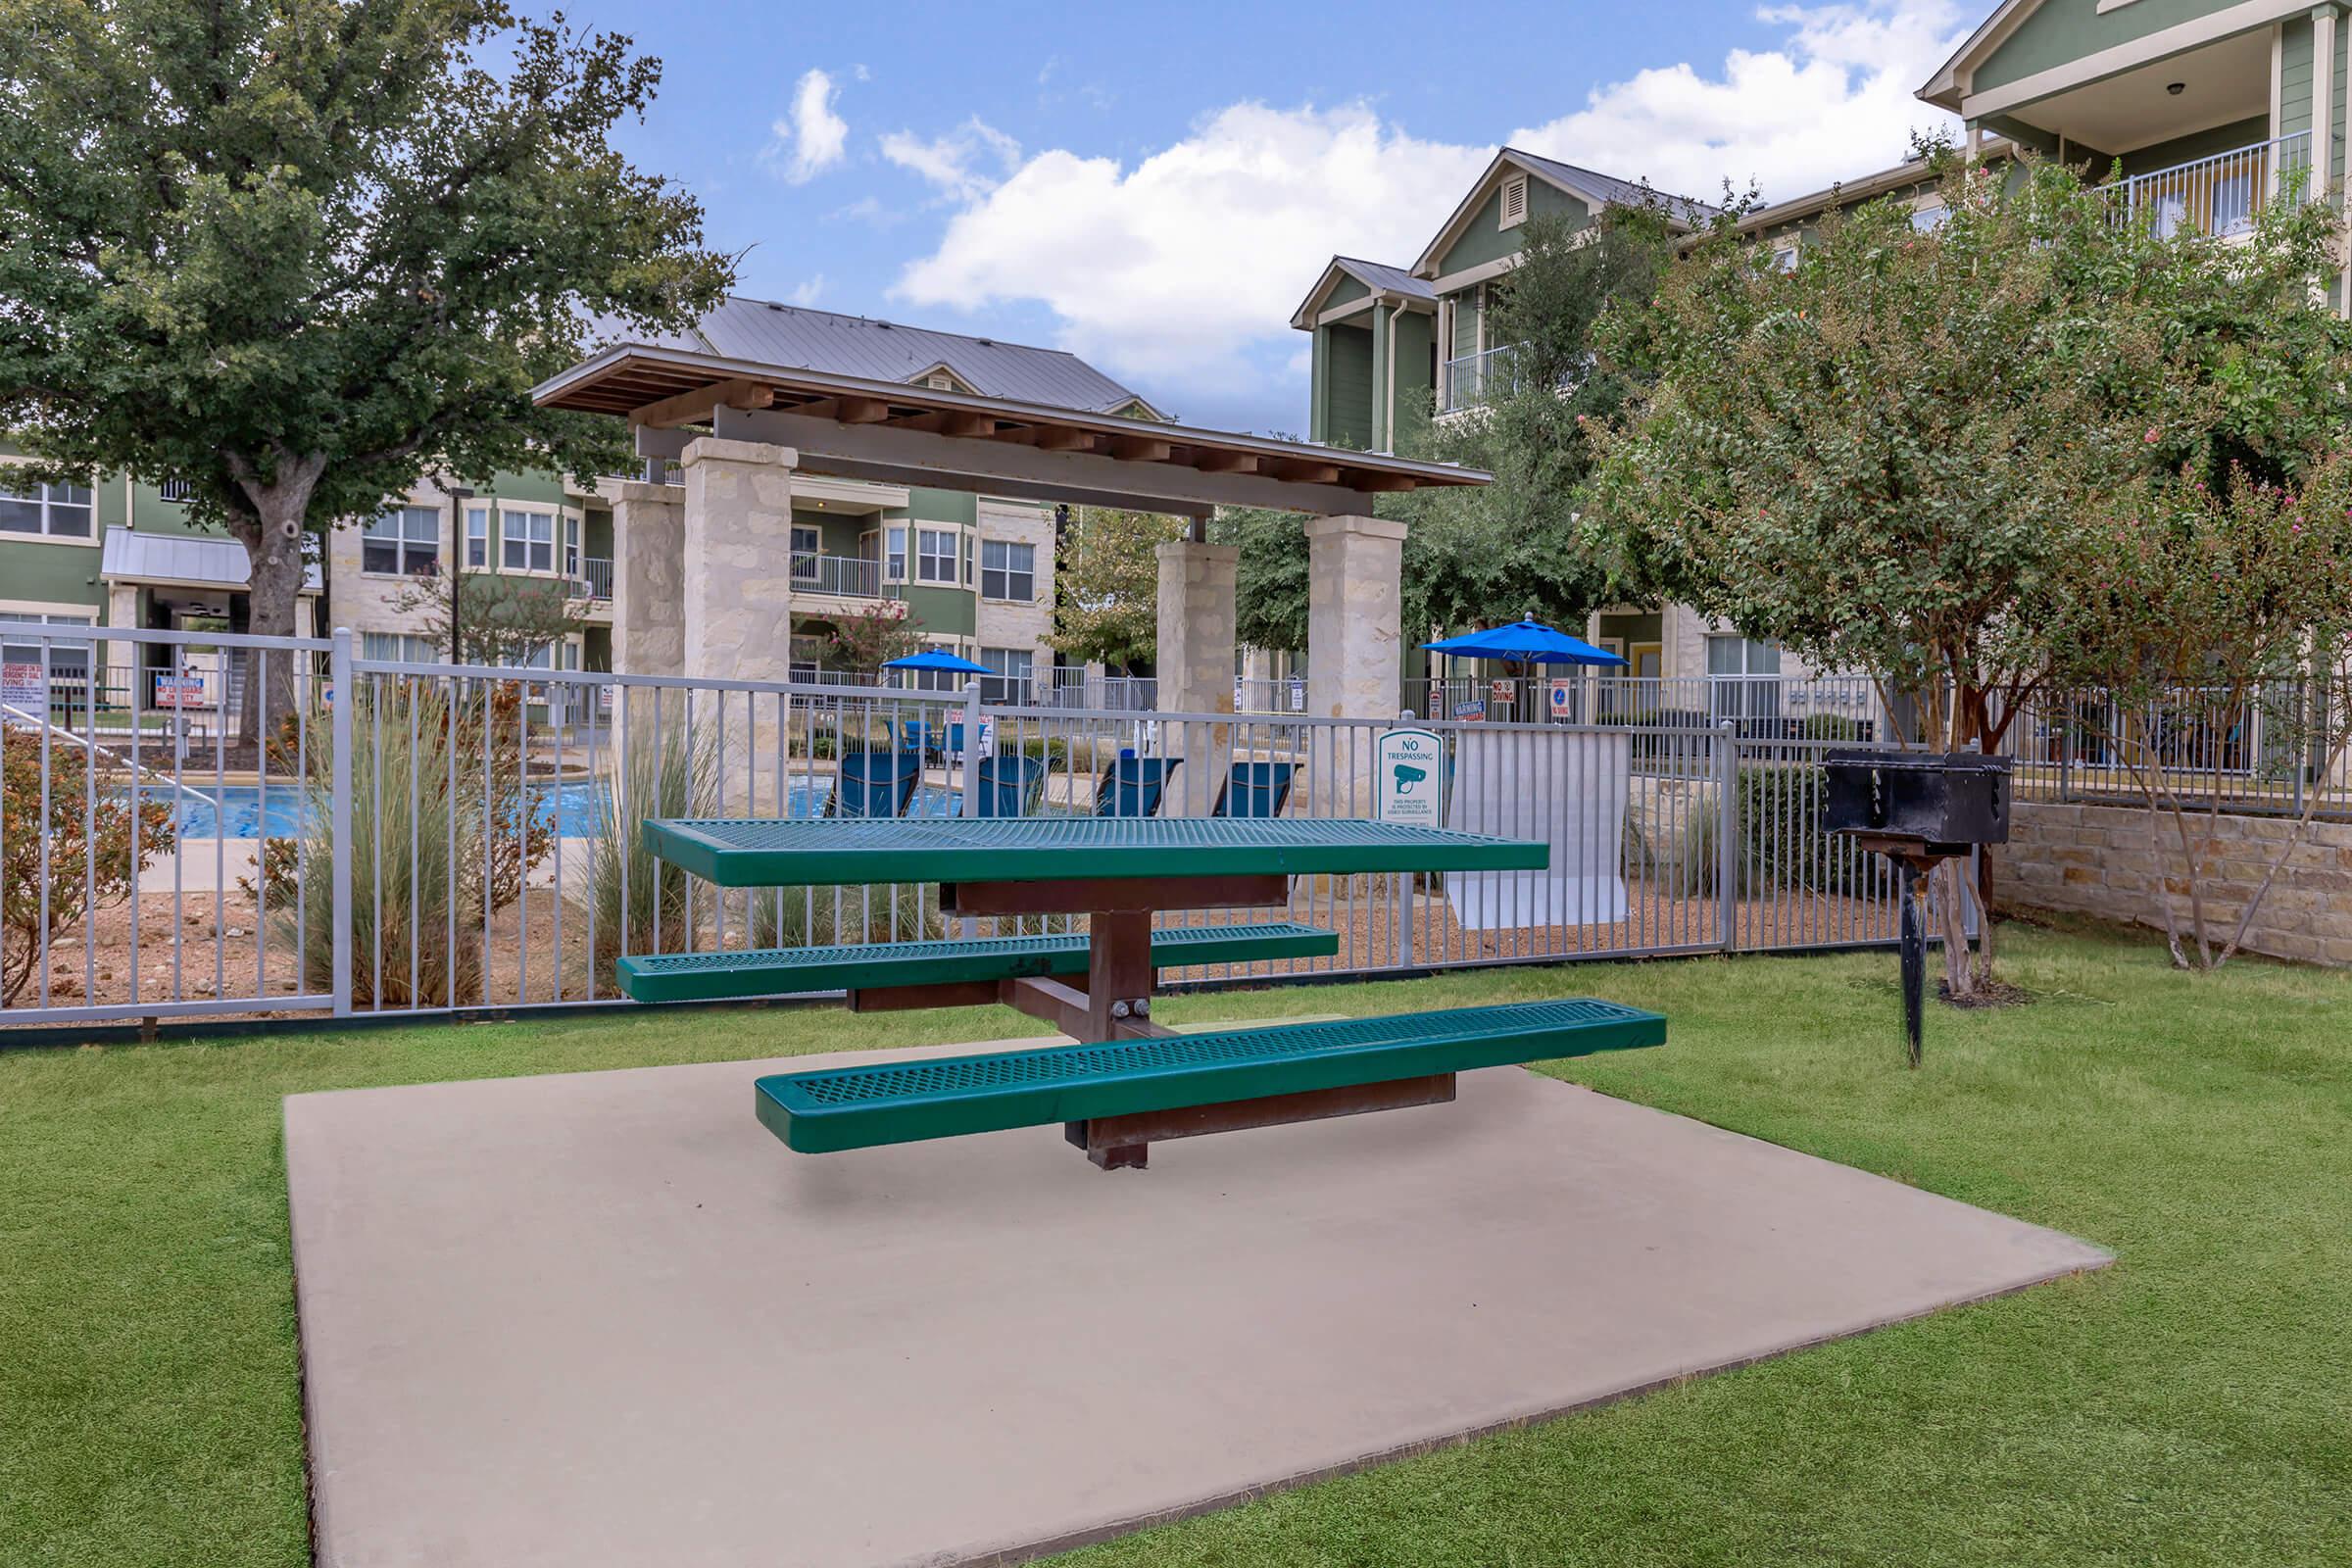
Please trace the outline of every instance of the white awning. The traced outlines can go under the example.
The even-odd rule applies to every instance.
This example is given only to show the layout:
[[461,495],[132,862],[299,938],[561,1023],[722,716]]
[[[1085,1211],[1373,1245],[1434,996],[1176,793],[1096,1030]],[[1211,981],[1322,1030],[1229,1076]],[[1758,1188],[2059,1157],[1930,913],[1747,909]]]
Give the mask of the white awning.
[[[243,544],[226,537],[138,531],[111,525],[104,534],[101,573],[108,580],[243,591],[250,582],[250,564]],[[314,561],[306,565],[304,592],[317,592],[322,584],[318,564]]]

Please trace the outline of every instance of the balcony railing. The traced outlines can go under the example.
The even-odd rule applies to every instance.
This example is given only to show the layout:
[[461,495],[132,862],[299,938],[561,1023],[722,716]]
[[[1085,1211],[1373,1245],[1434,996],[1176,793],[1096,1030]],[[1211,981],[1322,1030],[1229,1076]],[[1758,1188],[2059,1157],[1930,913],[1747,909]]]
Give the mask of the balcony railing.
[[791,557],[791,577],[795,591],[854,598],[901,597],[901,584],[883,582],[880,561],[870,559],[844,557],[799,552]]
[[1457,413],[1510,395],[1519,389],[1516,363],[1518,344],[1500,346],[1475,354],[1446,361],[1440,389],[1439,408],[1441,413]]
[[2310,133],[2305,131],[2127,178],[2105,187],[2118,221],[2148,221],[2160,238],[2186,231],[2227,238],[2250,232],[2259,214],[2274,200],[2297,205],[2309,198]]
[[598,601],[609,600],[612,597],[612,561],[606,558],[582,557],[580,583],[584,586],[586,597]]

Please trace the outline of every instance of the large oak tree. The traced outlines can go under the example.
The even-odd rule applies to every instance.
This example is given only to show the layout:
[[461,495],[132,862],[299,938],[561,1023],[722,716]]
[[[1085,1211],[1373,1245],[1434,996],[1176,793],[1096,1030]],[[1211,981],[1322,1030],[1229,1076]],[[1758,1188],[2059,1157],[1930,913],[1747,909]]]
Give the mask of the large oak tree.
[[[612,422],[534,411],[526,389],[584,354],[598,317],[661,326],[689,320],[726,286],[729,264],[702,248],[699,204],[663,178],[639,172],[608,143],[610,130],[649,103],[660,70],[625,38],[518,18],[498,0],[0,0],[0,420],[59,471],[118,469],[189,487],[193,515],[227,529],[251,557],[250,629],[292,632],[308,533],[378,507],[434,469],[476,481],[505,466],[547,464],[580,473],[616,454]],[[290,701],[279,661],[259,716]]]

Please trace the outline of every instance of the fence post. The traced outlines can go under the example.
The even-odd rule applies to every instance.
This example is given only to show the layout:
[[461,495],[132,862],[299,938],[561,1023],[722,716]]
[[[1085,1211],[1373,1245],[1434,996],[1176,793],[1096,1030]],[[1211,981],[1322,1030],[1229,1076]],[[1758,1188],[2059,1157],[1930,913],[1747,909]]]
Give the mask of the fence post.
[[[963,692],[963,743],[960,760],[962,782],[959,814],[967,819],[979,815],[979,760],[981,754],[981,714],[980,684],[975,680],[967,682]],[[976,937],[976,919],[964,914],[957,921],[959,938],[968,941]]]
[[332,633],[328,691],[331,708],[331,809],[333,836],[331,874],[332,899],[331,978],[333,1015],[341,1017],[352,1014],[352,922],[354,899],[352,865],[352,783],[353,712],[357,701],[352,666],[353,634],[348,627],[338,627]]
[[[1413,966],[1413,917],[1417,910],[1415,892],[1418,873],[1396,873],[1394,878],[1392,913],[1395,958],[1397,967],[1408,969]],[[1398,715],[1398,724],[1408,724],[1415,722],[1412,709],[1403,709]],[[1379,801],[1380,780],[1374,778],[1374,801]],[[1374,764],[1376,770],[1380,761],[1375,752]]]
[[1738,786],[1739,746],[1736,722],[1728,719],[1718,723],[1716,735],[1716,775],[1718,794],[1717,852],[1717,912],[1719,944],[1724,953],[1736,952],[1737,884],[1739,840]]

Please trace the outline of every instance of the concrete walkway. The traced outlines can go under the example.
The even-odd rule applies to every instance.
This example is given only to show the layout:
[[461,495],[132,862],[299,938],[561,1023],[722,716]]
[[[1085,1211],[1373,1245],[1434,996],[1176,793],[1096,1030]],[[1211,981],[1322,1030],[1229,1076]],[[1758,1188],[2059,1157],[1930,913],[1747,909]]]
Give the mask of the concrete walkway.
[[[1053,1128],[823,1156],[793,1155],[753,1120],[752,1079],[801,1058],[298,1096],[286,1102],[287,1151],[319,1558],[326,1566],[939,1564],[1020,1557],[1407,1451],[2103,1264],[2094,1247],[1858,1172],[1506,1067],[1464,1075],[1457,1103],[1159,1145],[1148,1172],[1099,1172]],[[713,1029],[823,1030],[822,1014],[712,1015]]]

